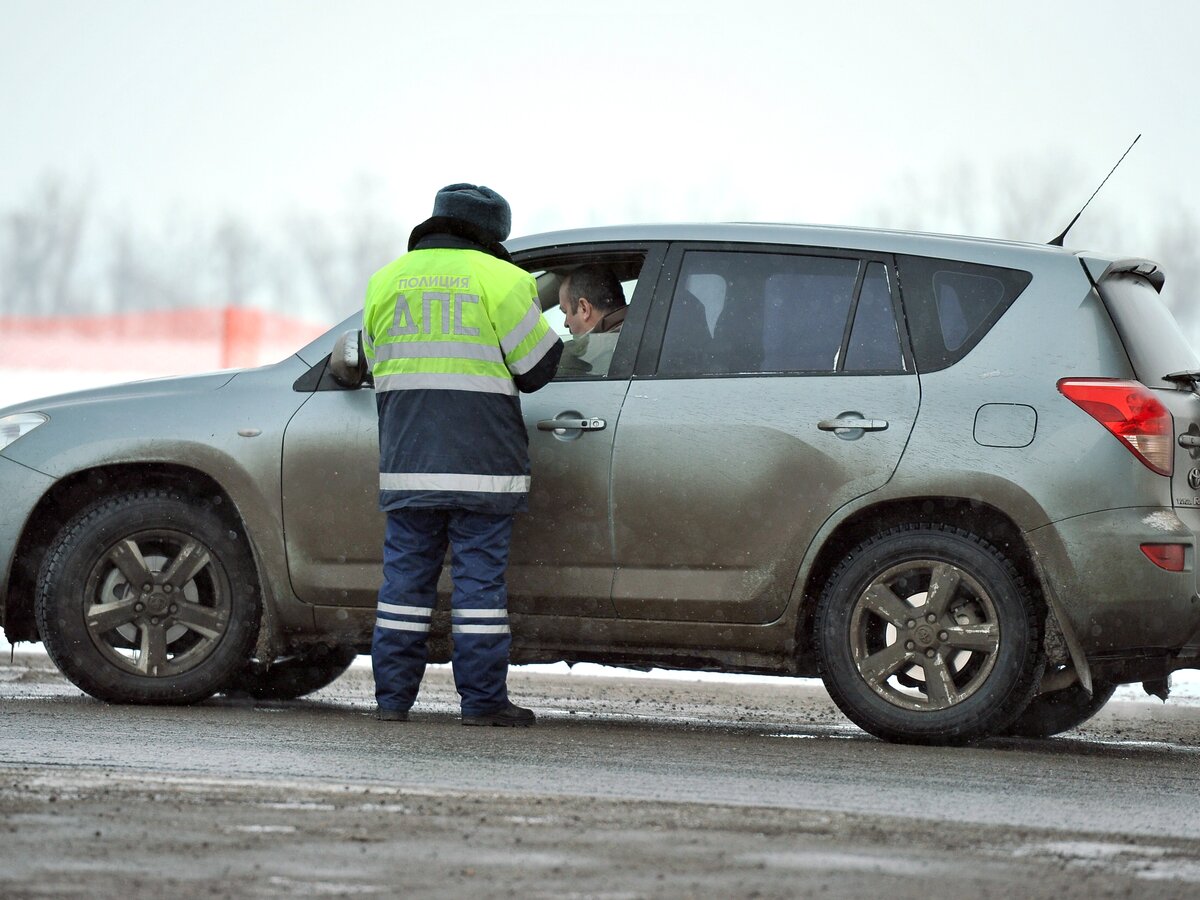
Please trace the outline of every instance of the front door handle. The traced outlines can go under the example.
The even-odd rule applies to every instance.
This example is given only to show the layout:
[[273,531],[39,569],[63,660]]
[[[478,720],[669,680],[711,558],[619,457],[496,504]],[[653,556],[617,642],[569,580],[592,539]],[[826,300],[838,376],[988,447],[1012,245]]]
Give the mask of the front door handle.
[[606,420],[599,418],[565,418],[559,418],[539,421],[536,426],[539,431],[547,431],[564,434],[570,431],[597,431],[606,429]]

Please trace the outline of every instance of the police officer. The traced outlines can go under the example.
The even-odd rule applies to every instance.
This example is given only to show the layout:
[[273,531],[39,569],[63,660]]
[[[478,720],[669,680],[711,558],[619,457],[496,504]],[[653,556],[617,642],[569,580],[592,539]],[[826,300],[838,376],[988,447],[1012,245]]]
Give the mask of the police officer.
[[368,286],[363,325],[364,350],[374,375],[379,424],[381,509],[387,513],[383,582],[379,595],[372,650],[379,720],[406,722],[426,666],[426,640],[447,545],[453,549],[451,617],[454,674],[464,725],[529,726],[535,714],[510,702],[506,685],[510,639],[505,578],[514,513],[527,509],[530,463],[518,392],[533,392],[553,379],[564,346],[542,315],[533,277],[513,264],[501,242],[509,236],[512,215],[505,199],[485,186],[453,183],[436,193],[432,217],[413,229],[406,254],[374,274]]

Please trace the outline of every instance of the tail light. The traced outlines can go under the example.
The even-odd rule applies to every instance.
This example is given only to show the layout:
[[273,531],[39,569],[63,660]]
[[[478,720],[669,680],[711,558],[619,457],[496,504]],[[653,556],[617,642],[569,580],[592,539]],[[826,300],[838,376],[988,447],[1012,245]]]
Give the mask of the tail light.
[[1146,466],[1159,474],[1170,476],[1173,468],[1173,419],[1170,413],[1151,391],[1139,382],[1096,378],[1066,378],[1058,380],[1058,388],[1061,393],[1099,422],[1116,437]]

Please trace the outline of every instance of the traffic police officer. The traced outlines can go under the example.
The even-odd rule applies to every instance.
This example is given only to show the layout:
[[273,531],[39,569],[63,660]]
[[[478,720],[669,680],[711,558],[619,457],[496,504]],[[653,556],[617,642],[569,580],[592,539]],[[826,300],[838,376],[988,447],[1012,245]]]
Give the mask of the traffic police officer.
[[364,351],[374,375],[379,424],[381,509],[387,513],[383,583],[379,595],[372,651],[379,719],[407,722],[427,661],[426,640],[447,545],[453,550],[451,617],[454,674],[464,725],[532,726],[535,714],[510,702],[506,684],[510,642],[505,578],[514,513],[526,510],[531,470],[518,393],[538,390],[553,378],[564,346],[542,315],[533,277],[513,264],[502,243],[510,232],[511,211],[503,197],[483,185],[453,184],[436,193],[432,217],[413,229],[406,254],[374,274],[368,286],[363,323]]

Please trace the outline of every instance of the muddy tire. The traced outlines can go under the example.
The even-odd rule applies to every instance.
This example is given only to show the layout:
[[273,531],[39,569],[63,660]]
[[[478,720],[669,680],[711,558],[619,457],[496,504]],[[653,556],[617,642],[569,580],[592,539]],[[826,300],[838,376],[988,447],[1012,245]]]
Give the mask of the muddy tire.
[[1014,566],[993,545],[962,529],[933,525],[904,525],[870,538],[851,551],[833,573],[816,609],[814,638],[822,678],[833,700],[852,722],[884,740],[928,744],[961,744],[1002,732],[1030,702],[1044,660],[1041,648],[1042,615]]
[[1062,690],[1035,697],[1024,711],[1006,728],[1006,733],[1013,736],[1037,738],[1048,737],[1076,728],[1094,716],[1110,700],[1116,689],[1116,684],[1098,681],[1093,683],[1093,691],[1090,695],[1078,682]]
[[219,691],[251,654],[261,614],[261,600],[255,570],[244,534],[223,521],[207,504],[169,491],[151,490],[117,496],[86,509],[66,525],[52,544],[40,574],[34,608],[40,635],[52,660],[73,683],[92,696],[111,702],[184,704],[199,701]]
[[354,648],[340,647],[332,649],[322,646],[302,654],[275,661],[269,666],[258,660],[250,660],[223,691],[228,696],[248,696],[262,700],[285,700],[294,699],[324,688],[342,675],[358,655]]

